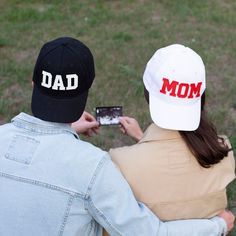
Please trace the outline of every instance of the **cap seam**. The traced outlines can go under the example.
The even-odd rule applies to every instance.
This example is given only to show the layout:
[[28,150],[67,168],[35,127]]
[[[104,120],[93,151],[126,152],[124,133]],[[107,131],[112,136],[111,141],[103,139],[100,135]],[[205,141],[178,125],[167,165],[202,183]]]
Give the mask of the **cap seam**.
[[[61,45],[57,45],[57,46],[52,49],[51,49],[41,57],[37,64],[37,68],[39,63],[40,65],[41,63],[41,61],[51,52],[59,47]],[[43,47],[41,50],[42,52]]]
[[[87,75],[89,75],[89,73],[88,69],[83,62],[84,61],[80,61],[81,65],[82,65],[83,69],[85,69]],[[67,48],[72,51],[72,52],[76,54],[77,57],[79,57],[78,53],[72,48],[71,49],[70,45],[68,45]],[[87,82],[87,81],[84,82],[88,85],[87,86],[92,87],[90,86],[89,86]]]
[[60,61],[58,65],[58,72],[59,70],[61,75],[62,73],[61,74],[62,66],[62,60],[64,53],[65,47],[67,47],[63,45],[59,45],[62,46],[62,52],[60,56]]

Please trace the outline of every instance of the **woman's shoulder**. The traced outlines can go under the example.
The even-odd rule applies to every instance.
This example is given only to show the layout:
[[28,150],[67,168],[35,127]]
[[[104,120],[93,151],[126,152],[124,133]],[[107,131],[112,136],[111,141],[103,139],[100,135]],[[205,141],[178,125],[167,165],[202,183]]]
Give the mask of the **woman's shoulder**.
[[113,148],[109,150],[109,153],[113,161],[117,161],[121,159],[126,159],[128,157],[132,157],[135,152],[137,152],[137,146],[139,145],[135,144],[130,146],[126,146],[115,148]]

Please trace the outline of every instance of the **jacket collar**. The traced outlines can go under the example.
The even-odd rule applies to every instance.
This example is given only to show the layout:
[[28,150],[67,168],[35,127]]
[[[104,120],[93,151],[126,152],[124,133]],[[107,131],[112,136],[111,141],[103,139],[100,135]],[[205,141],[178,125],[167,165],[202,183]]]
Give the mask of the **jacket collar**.
[[37,133],[46,134],[54,134],[65,133],[69,133],[73,134],[76,138],[79,138],[78,134],[71,128],[70,124],[64,123],[59,123],[44,121],[35,117],[22,112],[18,115],[14,117],[11,121],[16,127],[25,129],[26,130]]
[[179,139],[181,137],[178,131],[177,130],[173,130],[163,129],[159,127],[153,123],[147,128],[147,129],[144,134],[142,138],[139,142],[140,143],[152,141],[165,140]]

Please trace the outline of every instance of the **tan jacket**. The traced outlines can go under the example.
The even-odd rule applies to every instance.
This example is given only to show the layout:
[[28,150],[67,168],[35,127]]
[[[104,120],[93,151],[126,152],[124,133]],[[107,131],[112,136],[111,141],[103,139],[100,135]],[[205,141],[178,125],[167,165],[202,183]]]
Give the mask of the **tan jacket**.
[[[185,219],[194,218],[209,218],[217,214],[227,206],[227,201],[225,188],[235,177],[235,162],[232,151],[220,163],[215,165],[210,168],[204,168],[200,166],[183,141],[178,131],[162,129],[153,124],[149,126],[140,142],[132,146],[113,149],[109,150],[112,159],[119,168],[130,185],[137,199],[147,205],[160,219],[165,220]],[[227,139],[227,144],[230,145]]]

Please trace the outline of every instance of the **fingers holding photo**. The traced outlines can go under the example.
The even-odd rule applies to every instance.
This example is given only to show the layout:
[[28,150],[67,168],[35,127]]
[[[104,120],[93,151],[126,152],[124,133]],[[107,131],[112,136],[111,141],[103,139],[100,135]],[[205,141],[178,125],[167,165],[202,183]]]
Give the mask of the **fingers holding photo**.
[[137,141],[138,141],[142,138],[143,134],[143,131],[141,129],[137,120],[131,117],[125,116],[121,116],[123,117],[119,117],[119,121],[120,121],[121,128],[120,128],[122,133],[126,134],[133,138]]
[[80,119],[75,122],[71,124],[71,127],[79,134],[83,134],[89,137],[93,136],[94,134],[98,134],[99,132],[99,124],[96,120],[91,114],[85,111],[84,112],[80,118]]

